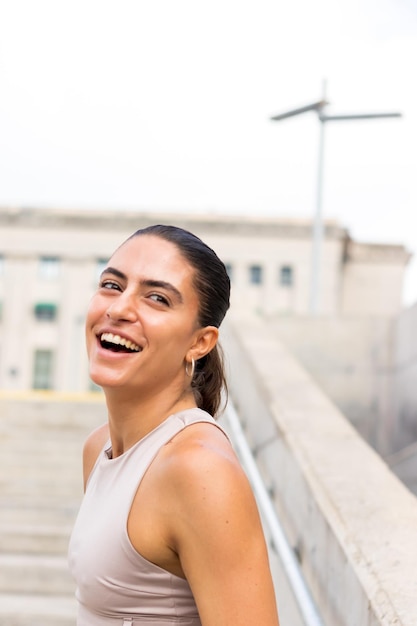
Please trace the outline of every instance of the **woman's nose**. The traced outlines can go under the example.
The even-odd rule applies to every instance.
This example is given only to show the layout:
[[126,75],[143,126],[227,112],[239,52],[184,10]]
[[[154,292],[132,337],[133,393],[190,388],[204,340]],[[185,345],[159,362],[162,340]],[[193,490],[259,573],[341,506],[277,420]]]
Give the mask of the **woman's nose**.
[[135,297],[127,292],[123,292],[116,298],[111,303],[106,312],[107,316],[114,321],[127,321],[131,322],[136,321],[138,314],[137,303]]

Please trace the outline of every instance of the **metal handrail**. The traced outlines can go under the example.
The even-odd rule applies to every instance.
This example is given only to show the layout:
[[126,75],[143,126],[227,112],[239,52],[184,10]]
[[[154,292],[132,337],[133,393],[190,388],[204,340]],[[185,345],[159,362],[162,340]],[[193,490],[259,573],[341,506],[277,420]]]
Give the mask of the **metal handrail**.
[[284,572],[292,589],[298,608],[306,626],[324,626],[304,579],[300,567],[293,550],[287,540],[259,471],[252,452],[248,444],[237,413],[229,397],[228,403],[224,414],[229,426],[233,441],[254,491],[261,514],[270,532],[273,543],[280,558]]

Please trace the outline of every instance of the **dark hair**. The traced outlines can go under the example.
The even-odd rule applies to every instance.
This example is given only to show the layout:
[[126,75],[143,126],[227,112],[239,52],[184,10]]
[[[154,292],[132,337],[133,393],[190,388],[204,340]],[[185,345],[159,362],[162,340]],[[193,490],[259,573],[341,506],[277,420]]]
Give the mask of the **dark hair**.
[[[174,244],[194,269],[193,284],[199,296],[199,315],[198,322],[201,327],[208,326],[219,327],[230,305],[230,280],[224,264],[212,249],[198,237],[190,232],[179,227],[168,225],[154,225],[136,231],[130,238],[146,235],[157,236]],[[222,389],[227,395],[227,387],[224,370],[223,353],[218,343],[207,355],[197,361],[192,382],[192,388],[198,407],[206,411],[215,417],[221,405],[222,397]]]

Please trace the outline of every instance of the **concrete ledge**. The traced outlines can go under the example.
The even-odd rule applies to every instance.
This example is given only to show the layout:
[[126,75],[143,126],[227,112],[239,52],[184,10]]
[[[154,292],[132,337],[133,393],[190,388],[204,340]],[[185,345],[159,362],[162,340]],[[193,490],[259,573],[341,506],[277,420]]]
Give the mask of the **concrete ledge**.
[[324,620],[327,626],[415,626],[417,622],[417,540],[417,500],[394,475],[383,461],[365,442],[270,331],[264,320],[232,317],[224,328],[222,340],[228,357],[230,390],[267,483],[275,495],[276,506],[291,542],[299,555],[301,565]]

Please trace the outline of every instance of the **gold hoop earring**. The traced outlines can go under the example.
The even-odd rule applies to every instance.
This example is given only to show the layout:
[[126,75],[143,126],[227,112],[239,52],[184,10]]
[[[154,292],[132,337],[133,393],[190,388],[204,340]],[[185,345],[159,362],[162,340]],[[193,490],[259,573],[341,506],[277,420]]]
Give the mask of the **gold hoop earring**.
[[188,368],[190,364],[187,361],[186,364],[185,369],[186,375],[193,379],[194,374],[195,370],[195,362],[193,358],[191,360],[191,370],[190,372]]

